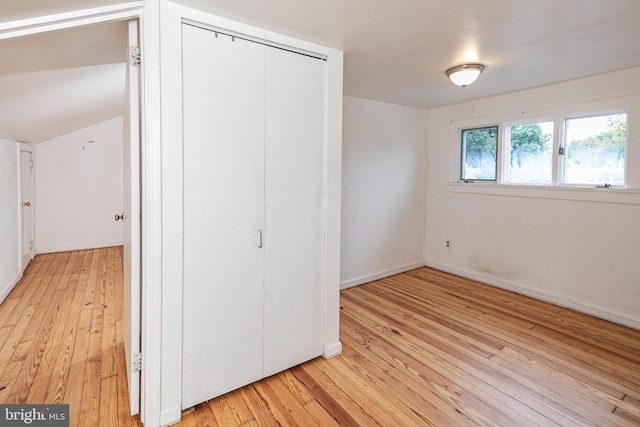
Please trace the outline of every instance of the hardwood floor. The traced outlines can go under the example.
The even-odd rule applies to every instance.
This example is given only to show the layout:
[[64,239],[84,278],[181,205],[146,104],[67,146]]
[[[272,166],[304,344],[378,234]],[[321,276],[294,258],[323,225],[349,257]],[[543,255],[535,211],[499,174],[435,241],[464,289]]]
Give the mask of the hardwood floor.
[[[428,426],[519,426],[542,425],[581,426],[640,426],[640,332],[539,301],[426,268],[422,268],[341,292],[341,337],[344,354],[331,360],[317,359],[205,403],[184,414],[181,426]],[[23,279],[0,307],[0,403],[70,403],[71,426],[140,426],[138,417],[129,417],[122,331],[122,248],[107,248],[37,256],[27,269]]]

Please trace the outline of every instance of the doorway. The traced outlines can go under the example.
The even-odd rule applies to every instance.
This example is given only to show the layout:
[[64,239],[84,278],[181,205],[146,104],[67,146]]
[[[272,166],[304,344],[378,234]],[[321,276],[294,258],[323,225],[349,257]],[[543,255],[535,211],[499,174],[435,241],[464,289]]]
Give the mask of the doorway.
[[[0,66],[0,87],[2,91],[0,129],[8,139],[33,143],[33,152],[23,150],[20,154],[22,221],[20,258],[22,270],[39,250],[32,223],[38,224],[38,209],[44,209],[35,202],[34,171],[42,177],[45,171],[38,168],[38,144],[69,135],[66,147],[76,149],[75,158],[86,157],[78,163],[71,162],[70,150],[60,155],[60,167],[71,171],[80,164],[87,168],[86,162],[98,141],[87,138],[77,144],[72,139],[81,130],[112,122],[119,116],[123,116],[120,135],[122,146],[122,168],[121,203],[98,215],[105,215],[105,234],[113,227],[115,213],[124,214],[124,225],[118,225],[121,234],[118,245],[123,245],[126,301],[124,332],[130,397],[132,414],[140,411],[140,368],[138,363],[140,350],[140,306],[141,302],[140,267],[141,258],[140,231],[141,216],[140,211],[140,73],[130,56],[130,46],[136,47],[139,39],[137,20],[125,21],[120,18],[116,21],[109,21],[0,41],[0,52],[13,60]],[[59,217],[69,217],[75,210],[72,204],[87,205],[87,193],[76,192],[67,200],[58,200],[54,213]],[[100,183],[91,181],[88,187],[100,197]],[[81,217],[69,220],[72,226],[80,227],[86,218]],[[59,245],[59,251],[74,250],[73,246]],[[69,190],[62,187],[62,193]]]
[[20,150],[20,174],[21,198],[20,202],[21,206],[21,227],[22,229],[21,238],[22,246],[21,244],[20,264],[21,272],[25,269],[34,256],[34,230],[33,211],[32,207],[33,201],[33,166],[32,151]]

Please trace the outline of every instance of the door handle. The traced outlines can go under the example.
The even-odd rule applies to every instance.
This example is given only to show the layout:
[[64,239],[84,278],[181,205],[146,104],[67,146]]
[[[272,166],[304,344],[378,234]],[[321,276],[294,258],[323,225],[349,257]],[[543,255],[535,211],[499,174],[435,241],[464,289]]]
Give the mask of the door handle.
[[124,221],[124,213],[120,214],[115,214],[115,221],[122,220]]
[[29,207],[30,206],[30,202],[25,202],[24,201],[23,206]]

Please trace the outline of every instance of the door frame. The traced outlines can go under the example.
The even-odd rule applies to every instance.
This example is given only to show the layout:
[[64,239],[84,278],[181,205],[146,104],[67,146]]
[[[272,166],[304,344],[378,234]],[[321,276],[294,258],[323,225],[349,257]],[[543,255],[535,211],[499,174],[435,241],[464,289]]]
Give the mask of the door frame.
[[[34,162],[34,148],[32,144],[28,143],[19,143],[17,153],[19,169],[19,226],[20,230],[19,249],[19,258],[20,272],[23,273],[28,264],[33,258],[35,255],[35,247],[32,246],[29,262],[23,265],[24,238],[23,233],[24,228],[23,205],[23,188],[24,184],[23,180],[22,157],[22,152],[29,152],[31,155],[31,161]],[[30,191],[31,195],[30,199],[31,207],[35,208],[35,190],[34,183],[35,179],[34,168],[31,168],[31,180]],[[35,209],[33,209],[31,216],[31,236],[33,241],[35,242]]]
[[146,427],[160,426],[161,405],[160,401],[161,297],[161,240],[160,159],[159,142],[160,138],[159,91],[159,42],[160,0],[136,0],[130,2],[39,17],[4,23],[0,26],[0,40],[4,40],[103,23],[138,19],[140,23],[140,48],[143,58],[140,83],[141,87],[141,165],[141,228],[142,238],[141,247],[142,257],[140,269],[142,278],[141,289],[141,349],[144,356],[142,368],[140,411],[140,419]]

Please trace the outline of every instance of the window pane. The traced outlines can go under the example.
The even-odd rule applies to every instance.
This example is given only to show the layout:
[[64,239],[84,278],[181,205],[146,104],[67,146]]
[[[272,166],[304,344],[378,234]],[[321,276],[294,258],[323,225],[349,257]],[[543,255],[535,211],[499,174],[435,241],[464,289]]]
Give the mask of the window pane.
[[511,126],[509,130],[509,150],[507,170],[505,182],[524,184],[551,184],[552,180],[553,161],[552,157],[553,141],[553,121]]
[[497,144],[498,126],[472,129],[462,130],[462,156],[461,179],[486,180],[496,180],[496,162]]
[[627,114],[615,114],[599,116],[567,119],[566,124],[564,171],[564,183],[595,185],[601,184],[624,185],[626,148],[627,120]]

